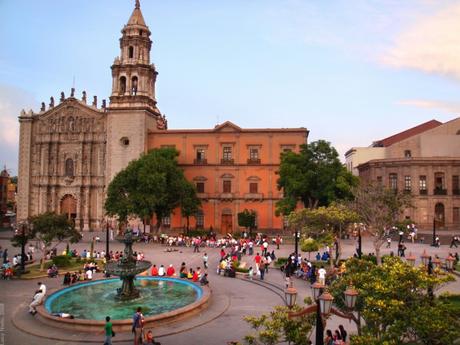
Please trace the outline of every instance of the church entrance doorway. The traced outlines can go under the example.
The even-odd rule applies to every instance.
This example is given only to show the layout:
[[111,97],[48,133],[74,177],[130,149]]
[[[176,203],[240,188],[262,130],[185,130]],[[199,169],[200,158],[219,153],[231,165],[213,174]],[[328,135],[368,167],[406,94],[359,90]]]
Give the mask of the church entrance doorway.
[[437,203],[435,206],[435,216],[436,226],[439,227],[444,227],[445,223],[445,209],[443,204],[441,203]]
[[62,198],[61,203],[61,214],[67,215],[67,219],[73,221],[75,224],[75,220],[77,215],[77,200],[71,195],[66,195]]
[[231,210],[227,209],[224,209],[222,213],[221,224],[221,233],[224,234],[231,233],[233,232],[232,215]]

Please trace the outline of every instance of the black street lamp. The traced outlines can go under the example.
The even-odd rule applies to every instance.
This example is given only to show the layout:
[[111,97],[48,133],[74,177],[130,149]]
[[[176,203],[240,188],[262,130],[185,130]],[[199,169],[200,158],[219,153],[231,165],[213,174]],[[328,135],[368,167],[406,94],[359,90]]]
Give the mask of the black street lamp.
[[437,246],[436,239],[436,218],[433,218],[433,233],[432,242],[431,246],[435,247]]
[[[295,262],[297,262],[298,256],[298,243],[300,235],[300,231],[296,230],[295,231],[294,235],[295,237]],[[297,264],[299,264],[298,262]]]
[[22,230],[21,233],[22,238],[21,241],[21,263],[20,268],[21,274],[25,272],[25,253],[26,235],[25,233],[26,229],[26,223],[22,223],[21,230]]
[[106,261],[107,263],[110,259],[109,250],[109,220],[107,216],[106,221]]
[[358,256],[360,260],[362,257],[362,245],[361,228],[361,224],[358,228]]

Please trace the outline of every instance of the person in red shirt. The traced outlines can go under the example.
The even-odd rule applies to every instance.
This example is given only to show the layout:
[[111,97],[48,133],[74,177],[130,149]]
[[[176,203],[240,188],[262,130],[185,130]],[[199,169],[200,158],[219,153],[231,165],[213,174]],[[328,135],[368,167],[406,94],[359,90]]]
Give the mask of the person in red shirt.
[[254,259],[256,266],[256,272],[259,272],[259,269],[262,258],[259,254],[260,253],[256,253],[256,257],[255,255]]
[[221,259],[223,259],[226,255],[225,251],[223,250],[225,249],[221,249],[220,254]]
[[175,270],[172,264],[170,264],[168,268],[166,273],[167,275],[167,276],[171,277],[175,275]]
[[198,282],[199,278],[199,276],[197,272],[195,270],[193,273],[192,281],[197,282]]
[[158,269],[155,264],[154,266],[153,264],[151,271],[151,276],[158,276]]

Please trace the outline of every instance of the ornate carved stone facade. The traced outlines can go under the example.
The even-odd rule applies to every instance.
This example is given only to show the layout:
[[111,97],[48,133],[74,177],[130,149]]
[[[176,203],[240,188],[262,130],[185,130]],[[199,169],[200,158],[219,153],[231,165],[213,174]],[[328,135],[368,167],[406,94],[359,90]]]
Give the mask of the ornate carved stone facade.
[[83,230],[99,227],[99,223],[103,216],[102,203],[104,195],[106,163],[106,140],[107,114],[106,109],[89,106],[73,97],[69,97],[56,107],[52,107],[37,114],[32,112],[22,113],[19,119],[21,124],[20,162],[19,173],[19,197],[18,218],[23,219],[29,216],[49,211],[66,214],[75,221],[76,226]]

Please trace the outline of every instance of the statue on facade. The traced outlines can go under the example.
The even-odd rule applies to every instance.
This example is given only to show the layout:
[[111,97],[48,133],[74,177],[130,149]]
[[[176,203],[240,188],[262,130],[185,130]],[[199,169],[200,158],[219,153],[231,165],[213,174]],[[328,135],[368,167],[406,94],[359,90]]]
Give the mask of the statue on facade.
[[102,108],[105,109],[106,109],[106,101],[104,98],[102,101]]
[[46,108],[44,101],[43,103],[42,101],[40,111],[43,112],[47,109]]
[[82,91],[82,100],[86,105],[87,100],[86,91]]
[[61,92],[60,97],[60,103],[61,103],[65,100],[65,96],[64,92]]
[[92,106],[97,107],[97,96],[95,96],[94,95],[93,100]]
[[52,108],[54,107],[54,98],[52,95],[50,98],[50,102],[49,107]]
[[72,97],[74,97],[75,90],[76,89],[72,87],[71,89],[71,93],[70,97],[74,98]]

